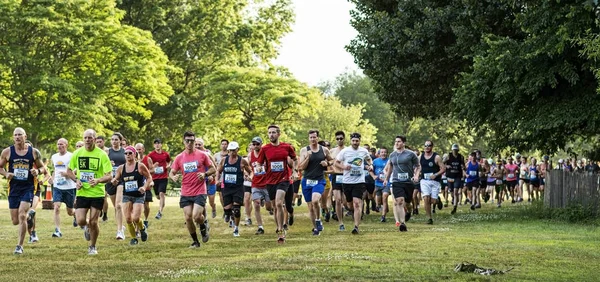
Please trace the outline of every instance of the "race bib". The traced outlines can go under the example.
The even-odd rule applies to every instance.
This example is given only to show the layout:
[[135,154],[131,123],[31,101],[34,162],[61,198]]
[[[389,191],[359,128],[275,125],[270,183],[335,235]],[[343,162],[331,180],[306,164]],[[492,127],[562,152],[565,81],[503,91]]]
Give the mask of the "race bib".
[[530,175],[530,179],[537,179],[537,176],[535,172],[531,172]]
[[134,192],[139,190],[138,186],[138,182],[136,181],[127,181],[129,182],[125,182],[125,192]]
[[198,165],[197,161],[191,161],[193,162],[188,162],[183,164],[184,171],[185,173],[189,173],[196,172],[198,169]]
[[255,175],[262,175],[266,173],[264,167],[265,166],[260,165],[258,165],[253,168],[254,174]]
[[112,169],[112,176],[115,177],[117,169],[118,169],[118,166],[113,166]]
[[356,177],[358,176],[362,176],[363,170],[358,168],[352,168],[350,171],[350,176]]
[[515,178],[515,174],[509,174],[508,173],[507,178]]
[[161,166],[159,166],[155,168],[154,171],[155,174],[163,174],[164,172],[164,168]]
[[28,179],[29,171],[26,169],[14,169],[13,175],[14,173],[14,178],[17,180],[26,180]]
[[424,179],[427,180],[431,180],[431,175],[432,177],[433,173],[424,173]]
[[284,163],[283,161],[280,161],[276,162],[271,162],[271,171],[274,172],[283,172],[284,170]]
[[94,177],[95,176],[94,172],[80,172],[80,181],[83,182],[87,182],[91,181]]
[[443,179],[443,183],[446,184],[448,183],[448,180],[447,179]]
[[455,182],[454,181],[454,178],[447,178],[447,181],[451,183]]
[[503,183],[503,181],[501,180],[496,180],[496,185],[502,185]]
[[224,174],[224,182],[228,184],[236,184],[237,180],[237,175],[235,174]]
[[470,176],[474,177],[477,176],[477,171],[471,171],[470,169],[469,173],[469,177]]
[[381,175],[380,173],[378,177],[379,179],[379,180],[383,181],[385,178],[385,176],[382,172]]
[[343,175],[336,175],[336,183],[338,184],[342,184],[343,182]]
[[56,186],[57,185],[65,185],[66,183],[67,182],[65,177],[61,176],[56,176],[54,180]]
[[308,187],[312,187],[318,184],[318,180],[314,180],[308,179],[307,178],[306,183]]
[[410,178],[409,177],[408,173],[398,173],[397,178],[400,181],[406,181]]

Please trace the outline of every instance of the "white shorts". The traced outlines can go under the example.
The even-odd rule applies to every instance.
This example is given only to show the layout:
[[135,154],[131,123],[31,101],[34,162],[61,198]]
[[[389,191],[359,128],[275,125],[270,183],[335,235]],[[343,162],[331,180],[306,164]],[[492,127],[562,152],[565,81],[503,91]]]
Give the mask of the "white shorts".
[[423,179],[420,181],[422,197],[429,196],[434,199],[437,199],[441,189],[441,183],[437,181],[433,180],[426,180]]
[[268,192],[266,188],[251,188],[252,194],[251,193],[252,199],[253,201],[258,200],[264,199],[266,203],[267,202],[270,202],[270,200]]

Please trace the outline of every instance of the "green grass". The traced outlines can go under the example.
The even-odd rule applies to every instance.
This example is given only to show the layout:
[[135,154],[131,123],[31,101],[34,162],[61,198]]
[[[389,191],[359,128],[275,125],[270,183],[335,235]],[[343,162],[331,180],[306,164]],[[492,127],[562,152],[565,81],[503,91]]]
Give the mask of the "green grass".
[[[128,246],[128,240],[117,242],[114,238],[116,228],[112,211],[108,222],[102,223],[98,245],[99,256],[87,256],[87,244],[79,228],[73,228],[63,209],[63,238],[51,238],[53,227],[51,210],[38,209],[37,227],[40,243],[24,245],[25,254],[19,257],[12,254],[16,241],[17,228],[11,225],[6,200],[0,202],[0,281],[22,280],[28,276],[39,281],[87,281],[91,280],[118,281],[157,281],[171,279],[186,281],[210,280],[215,281],[243,280],[260,281],[324,280],[429,281],[437,280],[478,281],[490,280],[509,281],[539,280],[546,281],[597,281],[597,272],[600,260],[600,233],[596,227],[541,220],[526,215],[526,205],[506,205],[500,210],[489,204],[473,213],[462,205],[456,215],[451,216],[447,207],[436,214],[434,226],[425,225],[425,215],[414,216],[408,223],[409,233],[399,233],[392,222],[379,223],[379,214],[366,215],[359,236],[352,236],[349,231],[339,233],[335,222],[325,223],[325,232],[319,237],[312,237],[305,204],[296,209],[296,222],[288,234],[288,241],[283,245],[277,245],[272,218],[268,218],[264,236],[254,236],[255,227],[241,227],[241,237],[233,238],[229,227],[219,218],[212,220],[211,240],[199,249],[188,249],[191,240],[184,226],[182,212],[177,205],[177,198],[170,198],[163,219],[155,221],[156,201],[152,206],[148,241],[137,246]],[[514,267],[512,271],[504,275],[489,277],[453,272],[454,265],[463,261],[502,270]],[[346,224],[349,228],[352,223],[347,218]]]

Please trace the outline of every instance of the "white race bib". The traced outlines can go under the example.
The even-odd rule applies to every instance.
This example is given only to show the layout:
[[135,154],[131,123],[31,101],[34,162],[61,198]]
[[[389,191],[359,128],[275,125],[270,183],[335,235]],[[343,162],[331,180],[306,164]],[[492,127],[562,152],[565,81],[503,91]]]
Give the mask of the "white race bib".
[[398,173],[397,178],[400,181],[406,181],[410,178],[409,177],[408,173]]
[[379,180],[383,181],[385,178],[385,176],[382,172],[381,175],[380,173],[378,177],[379,179]]
[[433,173],[424,173],[424,179],[427,180],[431,180],[431,175],[432,177]]
[[447,178],[447,181],[451,183],[455,182],[454,181],[454,178]]
[[235,174],[224,174],[224,183],[231,184],[236,184],[237,180],[237,175]]
[[477,176],[477,171],[471,171],[470,169],[469,173],[469,177],[470,176],[474,177]]
[[513,174],[509,174],[508,173],[507,178],[515,178],[515,175]]
[[284,170],[284,163],[283,161],[280,161],[276,162],[271,162],[271,171],[274,172],[283,172]]
[[54,180],[56,186],[57,185],[65,185],[66,183],[67,182],[65,177],[61,176],[59,176],[57,175]]
[[94,172],[80,172],[80,181],[83,182],[87,182],[91,181],[94,177],[95,176]]
[[191,161],[193,162],[188,162],[183,164],[184,171],[185,173],[189,173],[196,172],[198,169],[198,165],[197,161]]
[[155,168],[154,171],[155,174],[160,174],[164,173],[164,168],[161,166],[159,166]]
[[139,190],[138,186],[138,182],[136,181],[129,181],[125,182],[125,192],[134,192]]
[[259,165],[258,165],[253,168],[254,172],[254,175],[262,175],[266,173],[264,167],[265,166]]
[[496,185],[502,185],[503,183],[503,181],[499,179],[497,180],[496,181]]
[[359,176],[359,177],[363,175],[363,170],[359,168],[351,168],[350,172],[350,176],[355,176],[353,177]]
[[448,180],[447,179],[443,179],[443,183],[446,184],[448,183]]
[[318,184],[318,180],[314,180],[308,179],[306,180],[306,184],[308,187],[312,187]]
[[343,184],[343,175],[336,175],[335,182],[336,180],[336,184]]
[[29,171],[26,169],[14,169],[13,173],[16,180],[26,180],[28,179]]

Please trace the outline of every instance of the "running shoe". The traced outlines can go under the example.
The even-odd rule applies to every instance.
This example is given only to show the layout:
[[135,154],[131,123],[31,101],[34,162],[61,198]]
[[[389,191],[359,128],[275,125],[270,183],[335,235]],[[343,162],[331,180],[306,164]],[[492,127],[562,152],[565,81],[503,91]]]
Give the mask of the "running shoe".
[[24,251],[22,246],[18,245],[17,245],[14,251],[14,254],[18,255],[23,254]]
[[97,250],[95,246],[89,246],[88,249],[88,255],[96,255],[98,254]]
[[405,223],[402,223],[399,227],[399,231],[401,232],[405,232],[407,231],[407,227],[406,227]]

